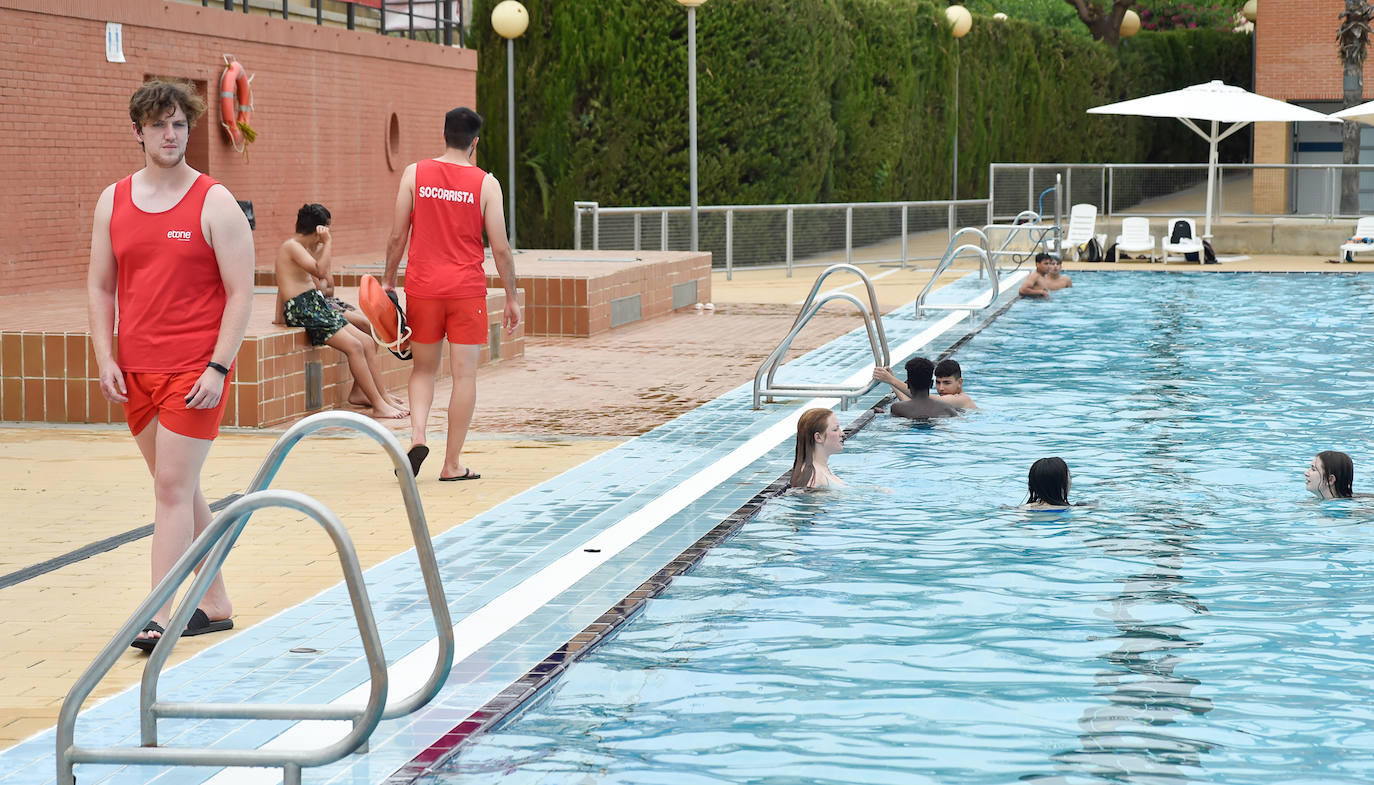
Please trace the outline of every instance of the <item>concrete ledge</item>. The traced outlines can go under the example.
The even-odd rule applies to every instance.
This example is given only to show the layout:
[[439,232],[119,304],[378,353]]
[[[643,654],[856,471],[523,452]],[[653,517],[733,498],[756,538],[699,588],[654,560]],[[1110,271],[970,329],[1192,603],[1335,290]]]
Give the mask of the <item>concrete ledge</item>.
[[[84,303],[85,291],[70,291],[4,298],[4,318],[0,325],[0,421],[62,423],[124,423],[123,406],[108,402],[99,389],[99,374],[85,320],[49,313],[49,300]],[[254,295],[253,315],[236,359],[224,423],[226,427],[271,427],[319,410],[345,407],[353,379],[343,354],[327,346],[312,347],[303,329],[273,324],[276,292],[260,292]],[[523,326],[512,336],[505,336],[500,324],[505,304],[505,292],[488,290],[488,344],[483,348],[479,363],[484,366],[505,359],[523,357],[525,346]],[[405,389],[411,365],[379,349],[377,355],[388,391]],[[357,303],[357,291],[338,287],[335,294],[346,301]],[[440,379],[447,375],[448,362],[440,365]]]
[[[516,252],[515,263],[518,289],[524,292],[523,306],[526,334],[538,336],[589,337],[628,324],[663,316],[679,309],[711,301],[711,257],[710,253],[646,251],[585,251],[536,249]],[[384,267],[377,254],[335,259],[337,287],[356,287],[364,275],[380,276]],[[485,269],[489,290],[501,290],[501,282],[491,259],[486,260]],[[257,286],[274,286],[273,270],[261,268],[256,271]],[[404,288],[404,266],[398,276],[398,286]]]
[[[1329,222],[1323,219],[1278,218],[1229,219],[1221,223],[1213,223],[1211,244],[1218,254],[1318,256],[1334,259],[1338,257],[1339,247],[1355,232],[1354,220]],[[1108,246],[1120,232],[1120,217],[1114,216],[1111,221],[1100,224],[1108,234]],[[1164,237],[1167,219],[1153,218],[1149,219],[1152,233],[1158,238]],[[1194,216],[1198,231],[1202,232],[1202,220]]]

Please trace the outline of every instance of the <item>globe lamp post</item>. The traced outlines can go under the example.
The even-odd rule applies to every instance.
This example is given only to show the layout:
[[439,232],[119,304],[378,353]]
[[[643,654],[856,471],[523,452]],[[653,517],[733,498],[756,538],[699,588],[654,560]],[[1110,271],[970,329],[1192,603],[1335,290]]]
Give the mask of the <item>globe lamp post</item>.
[[690,229],[691,251],[698,251],[698,208],[697,139],[696,85],[696,30],[695,13],[696,7],[703,4],[706,0],[676,0],[687,9],[688,23],[688,62],[689,80],[688,84],[689,104],[689,179],[690,201]]
[[958,107],[959,93],[959,53],[958,40],[965,36],[971,28],[972,20],[970,12],[963,5],[954,5],[946,8],[945,12],[951,35],[955,40],[955,48],[956,62],[954,76],[954,131],[953,136],[952,187],[952,200],[958,200],[958,133],[959,111]]
[[526,8],[517,0],[504,0],[493,8],[491,19],[492,27],[499,35],[507,40],[508,124],[508,166],[509,170],[508,195],[509,202],[508,213],[509,241],[513,250],[516,246],[515,193],[516,189],[515,155],[514,151],[515,145],[514,73],[513,40],[523,35],[528,26],[529,18]]
[[1119,28],[1119,34],[1122,39],[1130,38],[1138,34],[1141,28],[1141,20],[1138,14],[1133,10],[1128,9],[1123,16]]

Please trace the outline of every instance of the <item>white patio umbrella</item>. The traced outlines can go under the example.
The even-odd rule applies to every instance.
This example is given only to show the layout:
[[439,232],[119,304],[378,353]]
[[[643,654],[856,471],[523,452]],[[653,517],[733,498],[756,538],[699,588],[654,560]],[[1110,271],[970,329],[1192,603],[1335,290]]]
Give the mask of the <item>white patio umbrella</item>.
[[1344,120],[1359,121],[1367,124],[1374,125],[1374,101],[1372,101],[1344,109],[1330,114],[1329,117]]
[[[1214,81],[1178,90],[1092,108],[1087,113],[1177,118],[1209,143],[1208,173],[1204,237],[1210,237],[1217,164],[1217,146],[1219,142],[1252,122],[1337,122],[1334,117],[1250,92],[1218,81]],[[1195,120],[1210,121],[1210,133],[1199,127]],[[1231,123],[1223,130],[1219,130],[1218,123]]]

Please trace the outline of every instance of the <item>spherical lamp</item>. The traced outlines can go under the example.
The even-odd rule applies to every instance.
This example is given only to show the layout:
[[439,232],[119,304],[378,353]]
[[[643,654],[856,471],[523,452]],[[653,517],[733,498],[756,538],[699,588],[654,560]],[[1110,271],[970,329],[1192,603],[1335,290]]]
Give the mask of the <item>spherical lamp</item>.
[[1249,22],[1254,23],[1257,17],[1257,0],[1247,0],[1244,4],[1241,12],[1244,18]]
[[504,0],[493,8],[491,16],[492,27],[502,38],[511,39],[519,37],[526,31],[529,23],[529,16],[525,7],[517,0]]
[[1129,38],[1135,36],[1141,30],[1141,21],[1139,15],[1133,10],[1127,10],[1123,16],[1119,30],[1119,35],[1123,38]]
[[1003,21],[1007,21],[1008,17],[1004,12],[998,12],[993,15],[993,19],[1000,22]]
[[950,26],[952,36],[957,39],[965,36],[971,28],[972,22],[972,17],[968,9],[961,5],[954,5],[946,8],[945,12],[947,20]]

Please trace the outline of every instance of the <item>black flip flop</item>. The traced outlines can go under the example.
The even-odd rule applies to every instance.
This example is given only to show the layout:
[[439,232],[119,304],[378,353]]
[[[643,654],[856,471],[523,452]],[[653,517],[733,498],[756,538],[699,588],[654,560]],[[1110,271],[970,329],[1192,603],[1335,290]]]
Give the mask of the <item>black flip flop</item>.
[[[130,643],[131,647],[147,652],[151,652],[162,638],[148,638],[140,637],[135,639]],[[165,630],[161,625],[154,621],[149,621],[142,630],[141,633],[156,632],[160,636],[165,634]]]
[[418,472],[422,464],[429,454],[429,448],[425,445],[413,445],[410,449],[407,454],[412,471],[412,476],[418,477]]
[[183,637],[195,636],[210,633],[225,631],[233,628],[233,619],[211,620],[203,609],[197,608],[190,619],[184,632]]
[[466,471],[464,475],[449,477],[439,477],[438,479],[443,482],[450,482],[472,480],[480,479],[482,475],[472,472],[470,467],[464,470]]

